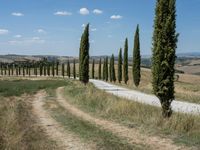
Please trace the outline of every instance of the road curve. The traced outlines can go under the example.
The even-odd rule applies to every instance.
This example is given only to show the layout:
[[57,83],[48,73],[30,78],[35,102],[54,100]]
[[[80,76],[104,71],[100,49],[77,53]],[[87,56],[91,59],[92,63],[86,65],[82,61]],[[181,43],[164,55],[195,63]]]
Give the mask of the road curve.
[[[136,101],[142,103],[148,104],[154,106],[161,107],[159,100],[156,96],[148,94],[143,93],[138,91],[132,90],[115,85],[102,81],[98,80],[94,80],[92,79],[89,81],[94,84],[96,88],[100,89],[119,97],[125,98],[129,100]],[[191,103],[174,100],[172,103],[172,110],[176,112],[178,112],[190,114],[200,115],[200,104]]]

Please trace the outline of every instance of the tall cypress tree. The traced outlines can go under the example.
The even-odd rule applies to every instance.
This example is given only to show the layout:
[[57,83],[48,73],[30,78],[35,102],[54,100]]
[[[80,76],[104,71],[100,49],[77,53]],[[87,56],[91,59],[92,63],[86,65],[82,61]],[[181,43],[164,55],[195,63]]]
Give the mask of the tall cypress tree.
[[71,75],[70,70],[70,63],[68,59],[67,66],[67,75],[70,79],[70,73]]
[[154,93],[159,99],[161,103],[162,109],[162,114],[164,118],[170,117],[172,113],[171,104],[175,97],[174,94],[174,78],[175,70],[174,68],[176,55],[175,54],[177,46],[178,36],[176,32],[176,0],[157,0],[155,14],[154,26],[153,43],[153,50],[152,48],[153,54],[152,61],[153,89]]
[[65,66],[63,62],[62,67],[62,75],[64,79],[65,73]]
[[95,60],[93,58],[92,67],[92,79],[96,78],[95,77]]
[[114,81],[113,80],[112,75],[112,66],[113,68],[112,63],[112,57],[111,55],[109,67],[109,72],[110,82]]
[[112,79],[111,80],[115,82],[116,82],[115,68],[115,64],[114,60],[115,62],[114,57],[114,53],[111,58],[111,63],[110,61],[111,67],[110,66],[111,70],[110,73],[111,71],[111,77]]
[[105,80],[108,81],[108,57],[106,57],[105,66]]
[[99,61],[98,76],[98,79],[101,80],[102,79],[101,74],[102,70],[101,72],[101,64],[102,66],[101,61],[101,57]]
[[22,66],[23,76],[25,76],[25,69],[24,65]]
[[103,80],[105,80],[105,76],[107,76],[105,74],[106,70],[105,72],[106,68],[106,59],[104,57],[103,68]]
[[76,78],[76,60],[74,58],[73,67],[73,76],[75,80]]
[[80,81],[84,83],[84,84],[88,83],[89,79],[89,46],[90,48],[89,39],[89,24],[87,24],[85,28],[84,33],[82,34],[80,46],[79,59],[79,75]]
[[124,48],[124,58],[123,69],[124,81],[126,85],[129,79],[128,74],[128,40],[126,37]]
[[141,76],[140,71],[141,58],[140,51],[140,46],[139,31],[139,25],[137,25],[137,26],[134,39],[134,43],[133,56],[133,62],[132,67],[133,79],[135,86],[138,87],[139,85]]
[[118,62],[118,82],[121,83],[122,79],[122,62],[123,64],[122,59],[122,51],[121,47],[119,51]]

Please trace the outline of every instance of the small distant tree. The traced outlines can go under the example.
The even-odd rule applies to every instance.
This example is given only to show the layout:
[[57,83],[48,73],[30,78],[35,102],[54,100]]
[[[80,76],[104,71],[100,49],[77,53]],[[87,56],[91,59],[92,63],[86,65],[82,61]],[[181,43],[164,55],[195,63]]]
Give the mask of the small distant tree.
[[73,65],[73,76],[75,80],[76,78],[76,60],[74,58]]
[[133,79],[135,86],[138,87],[139,85],[141,76],[140,71],[141,58],[140,51],[140,46],[139,31],[139,25],[137,25],[137,28],[135,34],[134,42],[133,57],[133,65],[132,63],[133,68],[132,66]]
[[15,67],[16,72],[16,76],[18,76],[19,75],[18,70],[18,66]]
[[102,61],[101,63],[101,57],[99,61],[99,66],[98,71],[99,69],[98,73],[98,77],[100,81],[102,79],[101,75],[102,73],[101,69],[102,71],[101,67],[102,63],[101,65]]
[[57,60],[56,65],[56,76],[58,76],[59,68],[59,62]]
[[28,74],[30,78],[31,75],[31,67],[28,67]]
[[64,79],[65,73],[65,64],[63,62],[62,67],[62,75]]
[[25,76],[25,68],[26,67],[22,66],[23,76]]
[[92,67],[92,79],[96,78],[95,77],[95,60],[93,58]]
[[121,83],[122,79],[122,49],[120,48],[118,59],[118,82]]
[[18,69],[20,70],[18,72],[20,77],[21,73],[21,67],[19,65]]
[[67,66],[67,75],[70,79],[70,73],[71,75],[70,70],[70,63],[68,59]]
[[35,69],[35,74],[37,78],[38,72],[38,68],[36,64]]
[[55,63],[53,61],[52,66],[52,75],[54,78],[55,74]]
[[44,75],[45,77],[47,73],[46,68],[46,63],[43,68],[44,68]]
[[111,55],[109,67],[109,72],[110,82],[114,81],[113,80],[112,75],[112,57]]
[[8,66],[8,71],[9,77],[11,75],[10,68],[10,66]]
[[14,74],[14,67],[12,63],[11,68],[12,77]]
[[126,37],[124,48],[124,60],[123,67],[124,81],[126,85],[129,79],[128,74],[128,40]]
[[50,75],[50,64],[48,64],[47,67],[47,73],[49,77]]
[[43,67],[40,63],[39,69],[40,67],[40,76],[42,76],[43,72]]

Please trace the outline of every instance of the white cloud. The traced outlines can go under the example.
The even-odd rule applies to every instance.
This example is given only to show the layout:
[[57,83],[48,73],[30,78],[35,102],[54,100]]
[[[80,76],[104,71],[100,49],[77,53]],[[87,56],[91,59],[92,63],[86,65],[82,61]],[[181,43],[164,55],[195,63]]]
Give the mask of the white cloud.
[[4,35],[9,33],[10,32],[6,29],[0,29],[0,35]]
[[96,28],[92,28],[91,31],[93,32],[98,30]]
[[11,15],[19,17],[24,16],[24,14],[19,12],[13,12]]
[[21,38],[23,36],[21,35],[15,35],[14,38]]
[[94,9],[93,12],[95,14],[102,14],[103,12],[103,11],[98,9]]
[[58,11],[54,13],[54,15],[61,16],[71,16],[73,14],[71,12],[63,11]]
[[114,20],[122,19],[123,17],[120,15],[112,15],[110,18]]
[[88,9],[86,8],[81,8],[79,12],[81,15],[88,15],[90,13]]
[[37,29],[37,32],[40,33],[45,33],[47,32],[43,29]]
[[83,23],[81,27],[83,28],[87,25],[84,24]]
[[38,37],[31,37],[33,38],[28,38],[20,40],[14,40],[8,41],[9,44],[14,45],[24,45],[37,44],[41,44],[45,43],[45,40],[42,39]]

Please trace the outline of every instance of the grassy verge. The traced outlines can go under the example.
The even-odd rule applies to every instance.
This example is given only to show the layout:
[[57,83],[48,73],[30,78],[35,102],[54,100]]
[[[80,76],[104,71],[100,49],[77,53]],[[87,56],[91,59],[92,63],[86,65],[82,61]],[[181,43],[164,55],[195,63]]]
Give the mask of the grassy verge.
[[14,97],[10,98],[2,98],[1,96],[0,101],[0,149],[14,150],[32,150],[57,149],[56,147],[57,147],[55,143],[47,138],[42,129],[36,125],[36,122],[30,110],[32,109],[30,103],[29,98],[27,97],[18,98]]
[[123,124],[130,127],[135,127],[148,134],[154,134],[162,136],[166,136],[174,140],[177,144],[180,143],[185,144],[189,146],[193,146],[200,147],[200,116],[195,116],[183,114],[174,113],[170,119],[164,119],[162,118],[160,109],[158,108],[122,99],[112,95],[96,89],[92,84],[85,86],[78,82],[74,82],[68,81],[68,86],[65,87],[65,95],[69,101],[85,111],[90,113],[96,116],[112,120]]
[[25,93],[29,94],[33,94],[37,92],[38,90],[50,88],[55,88],[57,87],[66,85],[66,81],[65,83],[64,80],[38,80],[40,81],[34,80],[36,81],[32,80],[0,80],[0,96],[8,97],[9,96],[19,96]]
[[[55,95],[53,95],[53,97],[48,97],[45,106],[47,110],[51,112],[52,117],[56,119],[56,121],[60,122],[66,130],[70,131],[74,133],[80,137],[84,141],[91,141],[97,145],[97,149],[106,150],[124,150],[141,149],[145,149],[145,147],[140,145],[131,145],[126,142],[126,141],[119,138],[114,135],[110,132],[106,131],[95,125],[74,116],[69,112],[66,110],[55,101]],[[52,96],[52,90],[48,90],[50,91],[48,93]]]

